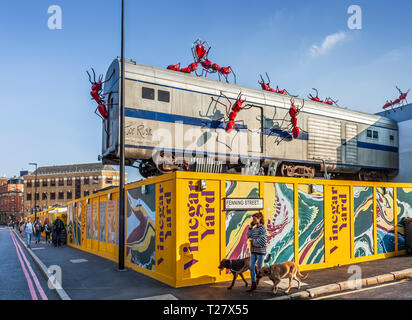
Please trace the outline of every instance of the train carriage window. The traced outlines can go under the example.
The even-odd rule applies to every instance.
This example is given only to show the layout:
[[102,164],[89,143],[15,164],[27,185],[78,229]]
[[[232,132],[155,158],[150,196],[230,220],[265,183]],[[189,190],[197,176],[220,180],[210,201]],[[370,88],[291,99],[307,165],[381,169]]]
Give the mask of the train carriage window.
[[158,90],[158,100],[164,102],[170,102],[170,92],[168,91]]
[[394,135],[390,135],[390,141],[394,141]]
[[378,139],[378,131],[373,131],[373,137],[374,139]]
[[367,130],[367,137],[373,138],[372,137],[372,130]]
[[151,88],[143,87],[142,88],[142,98],[147,99],[154,100],[155,98],[155,90]]

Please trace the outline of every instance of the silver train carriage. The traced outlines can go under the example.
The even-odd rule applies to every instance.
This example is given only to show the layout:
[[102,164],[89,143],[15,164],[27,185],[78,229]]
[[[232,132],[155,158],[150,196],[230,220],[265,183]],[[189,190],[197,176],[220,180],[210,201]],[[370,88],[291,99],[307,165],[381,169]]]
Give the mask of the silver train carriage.
[[[384,117],[276,93],[155,67],[140,64],[128,59],[125,64],[125,152],[126,164],[131,165],[138,160],[140,173],[145,177],[176,170],[190,170],[202,172],[219,172],[276,175],[299,177],[326,177],[361,180],[383,180],[390,176],[395,176],[398,171],[398,127],[396,122]],[[103,122],[102,151],[101,160],[105,163],[118,163],[119,155],[119,79],[120,61],[118,57],[111,64],[106,74],[106,79],[110,79],[104,86],[108,103],[108,116]],[[237,115],[234,129],[229,132],[226,129],[229,112],[240,94],[240,99],[246,99]],[[292,99],[300,111],[297,117],[297,126],[300,130],[299,136],[294,139],[291,133],[289,111]]]

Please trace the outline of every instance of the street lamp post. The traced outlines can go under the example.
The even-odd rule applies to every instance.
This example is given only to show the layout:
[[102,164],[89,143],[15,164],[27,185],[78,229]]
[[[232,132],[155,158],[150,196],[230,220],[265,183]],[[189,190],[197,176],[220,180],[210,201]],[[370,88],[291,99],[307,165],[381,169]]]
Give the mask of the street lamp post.
[[125,146],[124,127],[124,107],[125,85],[125,68],[124,45],[124,0],[122,0],[121,25],[121,69],[120,110],[120,174],[119,197],[119,248],[118,267],[119,271],[124,271],[125,237],[125,170],[125,157],[124,150]]
[[37,218],[37,196],[36,198],[37,192],[37,163],[29,163],[29,165],[34,165],[35,167],[35,192],[34,196],[35,206],[35,221]]

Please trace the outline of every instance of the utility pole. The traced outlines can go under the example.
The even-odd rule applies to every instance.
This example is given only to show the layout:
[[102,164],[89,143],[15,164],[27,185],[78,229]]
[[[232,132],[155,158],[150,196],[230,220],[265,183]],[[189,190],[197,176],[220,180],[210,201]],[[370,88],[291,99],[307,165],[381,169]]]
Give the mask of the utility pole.
[[122,0],[121,25],[121,68],[120,111],[120,175],[119,198],[119,248],[118,267],[119,271],[124,271],[125,237],[125,156],[124,151],[125,147],[124,126],[124,115],[125,81],[125,73],[124,40],[124,0]]
[[35,221],[37,218],[37,196],[36,198],[37,192],[37,163],[29,163],[29,165],[34,165],[35,167],[35,192],[34,196],[35,206]]

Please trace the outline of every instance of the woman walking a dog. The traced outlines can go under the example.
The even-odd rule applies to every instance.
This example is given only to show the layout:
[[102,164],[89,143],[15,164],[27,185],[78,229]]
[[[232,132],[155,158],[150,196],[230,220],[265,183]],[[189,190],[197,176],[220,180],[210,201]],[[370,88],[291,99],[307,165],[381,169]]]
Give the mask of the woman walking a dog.
[[267,242],[266,233],[266,229],[264,225],[264,218],[262,212],[257,213],[253,214],[251,223],[248,230],[247,235],[250,242],[251,250],[250,271],[252,283],[251,289],[250,287],[246,292],[251,292],[257,288],[255,269],[256,262],[259,269],[263,266],[263,260],[266,253],[266,240]]

